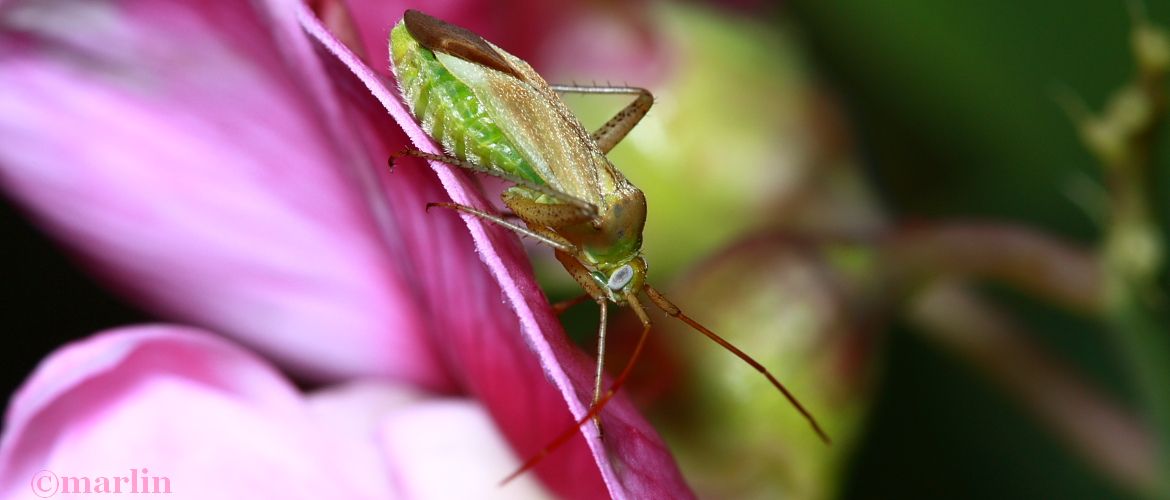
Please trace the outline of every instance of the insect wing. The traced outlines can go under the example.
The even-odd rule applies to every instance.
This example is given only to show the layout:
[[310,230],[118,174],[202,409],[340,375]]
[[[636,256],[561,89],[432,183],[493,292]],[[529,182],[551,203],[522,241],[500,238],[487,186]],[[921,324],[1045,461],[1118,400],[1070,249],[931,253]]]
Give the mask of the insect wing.
[[615,191],[621,180],[581,125],[551,88],[526,63],[496,48],[515,68],[517,72],[525,76],[523,81],[509,74],[467,61],[451,55],[437,52],[436,57],[452,75],[468,86],[496,123],[543,179],[552,187],[598,206],[604,206],[602,195]]

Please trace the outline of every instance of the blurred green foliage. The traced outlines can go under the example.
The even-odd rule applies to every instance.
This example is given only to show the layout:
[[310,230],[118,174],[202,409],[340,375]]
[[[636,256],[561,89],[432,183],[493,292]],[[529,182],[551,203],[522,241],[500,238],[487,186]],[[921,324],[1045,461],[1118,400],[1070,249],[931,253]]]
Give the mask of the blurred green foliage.
[[[941,2],[896,0],[878,3],[854,1],[838,2],[794,1],[792,10],[832,80],[851,104],[856,124],[869,151],[875,179],[885,190],[887,205],[904,215],[993,216],[1032,223],[1086,242],[1100,235],[1091,218],[1074,201],[1088,181],[1100,185],[1100,167],[1081,144],[1070,121],[1055,100],[1061,89],[1073,91],[1095,109],[1135,71],[1129,47],[1130,18],[1125,2],[1062,2],[1058,5],[1041,2]],[[1164,1],[1147,6],[1151,20],[1170,20],[1170,9]]]
[[[940,2],[904,0],[881,2],[796,0],[787,8],[813,48],[816,62],[850,106],[854,126],[861,137],[871,181],[880,189],[886,206],[899,218],[991,218],[1020,222],[1094,246],[1102,235],[1103,186],[1100,166],[1081,143],[1073,125],[1056,100],[1060,92],[1075,92],[1093,109],[1100,109],[1107,97],[1134,75],[1134,65],[1129,45],[1131,21],[1126,2]],[[968,497],[975,498],[1100,498],[1124,495],[1092,470],[977,373],[901,328],[891,332],[886,374],[862,450],[849,477],[848,496],[860,498]],[[1017,295],[1000,293],[997,301],[1020,314],[1044,345],[1123,400],[1129,399],[1125,373],[1101,323],[1045,308]],[[1167,215],[1168,164],[1165,128],[1158,133],[1156,211]],[[1170,23],[1170,3],[1147,2],[1148,18],[1163,25]]]

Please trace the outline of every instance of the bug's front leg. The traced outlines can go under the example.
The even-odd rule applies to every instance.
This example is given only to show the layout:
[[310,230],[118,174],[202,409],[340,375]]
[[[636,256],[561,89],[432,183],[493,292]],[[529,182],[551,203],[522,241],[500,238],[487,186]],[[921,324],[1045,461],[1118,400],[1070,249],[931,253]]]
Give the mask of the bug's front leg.
[[580,427],[599,416],[601,411],[616,394],[629,377],[645,345],[652,325],[649,317],[634,295],[627,295],[626,300],[643,325],[643,330],[626,365],[606,392],[592,404],[586,414],[558,436],[548,445],[530,458],[518,469],[503,480],[501,484],[506,484],[533,467],[552,451],[560,447],[574,437]]
[[[608,300],[598,300],[600,311],[598,339],[597,362],[593,398],[590,406],[597,405],[602,395],[602,384],[603,384],[606,348],[606,337],[608,316],[607,311]],[[593,416],[594,422],[598,429],[599,436],[603,436],[604,432],[602,426],[600,418],[600,414]]]
[[590,294],[584,293],[573,298],[557,302],[550,305],[556,315],[561,315],[569,309],[591,298]]
[[594,218],[594,214],[582,210],[577,206],[565,204],[543,203],[538,202],[518,188],[511,188],[504,191],[501,196],[505,205],[519,217],[531,226],[533,223],[552,228],[557,228],[569,226],[586,222]]
[[[597,345],[597,365],[595,375],[594,391],[592,405],[597,405],[603,396],[603,385],[607,338],[608,306],[608,295],[593,278],[592,273],[577,260],[575,256],[562,252],[556,252],[555,256],[570,274],[582,287],[586,293],[583,297],[590,297],[598,303],[600,311]],[[594,414],[593,419],[597,426],[600,434],[602,430],[599,414]]]
[[562,93],[599,94],[636,95],[635,100],[620,111],[592,134],[592,138],[603,152],[607,153],[621,141],[640,121],[648,112],[653,104],[653,95],[645,88],[620,86],[551,85],[554,91]]

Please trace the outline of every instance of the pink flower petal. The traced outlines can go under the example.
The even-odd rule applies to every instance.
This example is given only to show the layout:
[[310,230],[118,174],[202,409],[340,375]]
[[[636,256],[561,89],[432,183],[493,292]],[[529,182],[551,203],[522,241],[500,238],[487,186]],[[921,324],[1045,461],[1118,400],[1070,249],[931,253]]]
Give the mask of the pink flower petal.
[[[111,331],[71,345],[47,359],[14,398],[8,410],[5,433],[0,440],[0,497],[23,498],[53,486],[52,478],[37,480],[49,470],[59,481],[68,476],[90,478],[144,476],[165,478],[176,498],[388,498],[391,486],[384,461],[367,460],[373,453],[353,453],[359,449],[376,450],[374,439],[352,439],[330,433],[290,385],[260,360],[220,339],[192,329],[166,326],[150,326]],[[123,480],[122,489],[136,486]]]
[[[100,477],[161,478],[158,489],[178,498],[430,498],[547,497],[533,477],[523,478],[503,489],[497,480],[519,463],[480,405],[465,399],[429,399],[420,392],[380,382],[352,383],[312,394],[307,400],[269,367],[237,347],[199,330],[161,325],[114,330],[64,348],[46,359],[11,403],[5,434],[0,437],[0,496],[11,499],[60,493],[67,477],[89,477],[93,489]],[[115,484],[125,493],[138,486],[140,494],[155,488],[152,481]]]
[[[384,165],[385,155],[367,156],[361,142],[373,134],[349,131],[344,112],[326,97],[334,91],[312,46],[292,17],[294,2],[272,2],[267,10],[254,10],[249,3],[139,0],[75,2],[37,0],[5,3],[0,17],[0,184],[61,240],[70,244],[87,263],[157,313],[231,334],[288,366],[321,380],[362,374],[390,376],[440,390],[452,385],[429,340],[427,320],[417,302],[416,277],[403,247],[403,224],[381,198],[376,173]],[[381,137],[379,151],[397,149]]]
[[548,498],[548,494],[531,475],[501,486],[499,482],[522,463],[499,433],[485,409],[469,400],[446,400],[413,405],[392,413],[383,420],[383,445],[389,461],[399,477],[398,486],[405,497],[414,498],[467,498],[490,499]]
[[[334,439],[339,442],[361,444],[345,451],[352,460],[368,463],[386,464],[396,491],[405,498],[545,498],[549,496],[533,475],[521,478],[501,489],[499,480],[520,463],[482,406],[472,400],[461,398],[425,399],[421,393],[374,382],[356,382],[314,393],[308,398],[318,421],[333,434],[342,434],[346,439]],[[357,481],[367,471],[353,471]]]
[[[441,331],[444,345],[469,392],[484,403],[522,457],[536,452],[570,424],[570,415],[563,411],[566,402],[574,419],[585,414],[592,391],[593,361],[570,344],[531,275],[526,256],[514,235],[496,227],[487,227],[475,218],[465,217],[477,250],[495,282],[480,279],[481,272],[458,277],[442,265],[423,265],[427,276],[438,285],[427,289],[435,293],[452,286],[487,296],[503,295],[514,310],[510,315],[495,308],[455,310],[444,319],[455,326]],[[603,412],[607,438],[603,444],[592,425],[584,428],[585,444],[578,438],[545,459],[537,471],[559,495],[591,497],[607,494],[615,497],[656,498],[680,498],[692,495],[659,437],[625,398],[618,398]],[[376,100],[358,108],[384,107],[420,149],[438,151],[376,74],[328,33],[307,8],[299,16],[306,30],[351,70]],[[433,166],[454,202],[476,206],[487,205],[460,173],[438,163]],[[401,175],[409,179],[421,170],[405,164],[395,171],[391,184]],[[595,488],[596,471],[600,471],[605,490]],[[451,214],[430,214],[436,223]],[[514,316],[519,318],[520,336],[516,334]],[[621,465],[610,463],[610,455]],[[553,385],[540,381],[547,378]]]

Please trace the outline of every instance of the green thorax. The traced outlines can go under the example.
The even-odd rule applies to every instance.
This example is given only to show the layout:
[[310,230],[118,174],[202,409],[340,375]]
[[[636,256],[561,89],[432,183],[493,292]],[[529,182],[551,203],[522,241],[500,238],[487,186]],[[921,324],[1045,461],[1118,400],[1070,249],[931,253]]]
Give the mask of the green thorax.
[[433,52],[421,46],[400,22],[391,32],[391,58],[402,96],[425,131],[442,145],[446,153],[465,161],[488,168],[497,169],[530,182],[542,185],[546,183],[492,119],[470,88],[458,80],[437,60]]

